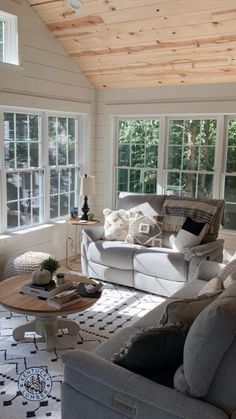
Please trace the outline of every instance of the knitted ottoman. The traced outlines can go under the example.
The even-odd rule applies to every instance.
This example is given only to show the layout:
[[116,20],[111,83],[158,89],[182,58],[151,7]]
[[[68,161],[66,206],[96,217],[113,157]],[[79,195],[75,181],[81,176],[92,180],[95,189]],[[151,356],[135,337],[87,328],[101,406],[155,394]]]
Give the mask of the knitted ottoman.
[[6,264],[4,271],[4,278],[6,279],[14,276],[21,275],[26,273],[30,273],[39,268],[42,261],[51,256],[49,253],[42,252],[28,251],[30,252],[25,252],[14,256],[10,258]]

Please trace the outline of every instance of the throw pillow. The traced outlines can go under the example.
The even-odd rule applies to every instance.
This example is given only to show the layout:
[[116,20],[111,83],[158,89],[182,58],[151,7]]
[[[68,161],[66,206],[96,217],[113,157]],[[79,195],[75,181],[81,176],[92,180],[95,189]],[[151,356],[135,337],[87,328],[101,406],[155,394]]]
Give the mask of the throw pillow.
[[162,241],[162,230],[163,216],[153,216],[145,215],[141,212],[133,212],[131,209],[130,215],[129,228],[127,238],[126,236],[126,241],[129,242],[151,247],[155,246],[156,247],[161,247]]
[[107,208],[103,210],[103,214],[105,219],[104,224],[104,238],[108,240],[119,240],[124,241],[128,233],[129,223],[129,211],[122,210],[112,211],[113,210]]
[[183,349],[187,333],[187,329],[179,325],[169,325],[167,326],[149,327],[149,328],[139,331],[130,337],[128,341],[122,346],[119,353],[114,355],[112,362],[137,373],[148,373],[173,367],[173,366],[177,368],[182,363],[183,357]]
[[[192,396],[197,397],[203,397],[207,402],[212,402],[225,410],[230,413],[235,406],[236,392],[235,380],[236,378],[235,359],[236,317],[236,281],[234,284],[225,290],[214,302],[201,312],[194,322],[188,333],[185,344],[184,351],[184,375],[186,382],[185,391]],[[183,384],[180,388],[176,387],[177,390],[183,391]]]
[[191,217],[187,217],[182,226],[180,230],[174,240],[174,243],[173,248],[178,251],[182,253],[186,252],[188,249],[198,245],[202,242],[201,241],[206,233],[208,228],[208,224],[201,222],[194,221]]
[[202,310],[210,304],[218,297],[219,293],[212,295],[208,296],[202,296],[198,298],[192,299],[179,299],[171,302],[167,305],[163,314],[159,322],[162,325],[177,323],[183,324],[190,327],[191,325]]
[[223,282],[223,288],[225,289],[232,285],[233,284],[235,280],[234,276],[230,274],[230,276],[229,274]]
[[222,291],[223,285],[221,280],[217,277],[213,277],[211,280],[207,281],[203,288],[202,288],[198,294],[198,296],[209,295],[218,293],[218,292]]
[[233,259],[233,260],[226,265],[226,266],[221,269],[217,276],[223,283],[229,275],[231,275],[233,280],[236,280],[236,259]]

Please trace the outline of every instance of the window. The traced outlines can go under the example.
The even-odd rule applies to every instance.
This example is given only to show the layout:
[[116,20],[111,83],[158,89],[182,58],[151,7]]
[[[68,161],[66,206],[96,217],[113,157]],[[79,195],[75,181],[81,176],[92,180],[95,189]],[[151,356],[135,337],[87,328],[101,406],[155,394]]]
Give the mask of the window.
[[48,120],[49,134],[49,155],[50,177],[50,218],[52,219],[64,217],[69,213],[71,208],[77,205],[78,187],[77,189],[79,172],[78,169],[78,130],[76,118],[72,118],[49,116]]
[[79,123],[80,117],[74,116],[50,114],[43,112],[0,111],[0,118],[3,122],[3,128],[0,132],[4,132],[4,136],[0,139],[4,144],[4,155],[0,162],[0,174],[2,197],[2,204],[0,208],[1,232],[13,231],[40,224],[46,221],[59,219],[68,217],[71,207],[78,206],[79,152]]
[[[191,117],[179,116],[175,118],[168,116],[144,118],[117,118],[116,131],[117,144],[116,163],[114,168],[115,190],[115,200],[120,192],[155,193],[175,194],[180,196],[193,197],[205,199],[222,198],[226,200],[225,229],[236,230],[236,117],[222,115],[215,117]],[[224,131],[226,135],[219,136]]]
[[185,119],[181,120],[169,120],[168,143],[168,161],[167,166],[168,170],[167,179],[167,183],[165,186],[165,192],[185,196],[203,198],[212,198],[213,194],[213,179],[215,159],[216,129],[217,119]]
[[227,138],[226,161],[225,165],[224,188],[224,195],[226,203],[226,222],[225,229],[232,229],[236,230],[236,118],[232,119],[227,119]]
[[44,199],[43,192],[43,172],[40,160],[41,139],[40,134],[40,114],[3,113],[4,127],[4,156],[6,173],[7,219],[7,229],[18,229],[21,227],[30,226],[43,221],[43,203]]
[[0,62],[8,63],[17,65],[19,64],[18,53],[18,36],[17,21],[17,17],[14,15],[0,11]]
[[140,193],[156,193],[157,178],[158,156],[159,134],[159,120],[145,119],[123,119],[118,121],[118,155],[116,171],[116,194],[122,191],[126,191]]

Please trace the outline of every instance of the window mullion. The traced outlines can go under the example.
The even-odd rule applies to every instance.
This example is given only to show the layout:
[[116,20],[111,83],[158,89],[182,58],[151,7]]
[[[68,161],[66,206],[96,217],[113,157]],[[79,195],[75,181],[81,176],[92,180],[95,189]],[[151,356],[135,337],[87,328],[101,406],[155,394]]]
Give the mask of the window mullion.
[[[50,218],[50,175],[49,160],[49,156],[48,149],[49,151],[48,129],[48,116],[46,112],[43,112],[42,115],[41,120],[41,124],[40,122],[39,127],[40,133],[39,131],[40,145],[40,152],[41,162],[40,166],[43,167],[44,171],[44,183],[43,181],[44,189],[44,221],[48,222]],[[40,218],[42,218],[42,213],[41,211]]]
[[7,206],[6,201],[7,203],[6,182],[6,171],[4,157],[4,123],[3,112],[1,112],[0,115],[0,131],[2,135],[0,137],[0,180],[1,184],[0,203],[1,218],[0,227],[0,233],[2,233],[6,231],[7,225]]
[[168,122],[166,117],[165,116],[161,116],[160,120],[159,131],[159,144],[157,145],[158,149],[158,158],[157,179],[157,183],[156,194],[160,194],[164,193],[165,185],[167,181],[166,177],[167,177],[166,167],[167,167],[167,154],[168,140],[167,142],[168,134]]
[[227,118],[223,116],[217,118],[217,123],[216,142],[215,153],[215,157],[213,185],[213,198],[218,198],[224,196],[223,186],[224,180],[224,175],[221,175],[225,172],[227,153]]

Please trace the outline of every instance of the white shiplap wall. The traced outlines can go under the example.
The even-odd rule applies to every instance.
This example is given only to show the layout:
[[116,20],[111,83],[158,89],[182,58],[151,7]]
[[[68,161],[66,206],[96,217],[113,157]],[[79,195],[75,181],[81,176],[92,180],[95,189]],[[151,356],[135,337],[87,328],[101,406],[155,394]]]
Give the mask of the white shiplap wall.
[[[230,113],[236,115],[236,84],[227,84],[224,85],[184,86],[131,89],[110,89],[97,91],[96,110],[96,140],[94,144],[96,176],[98,187],[98,193],[96,197],[96,212],[101,218],[103,208],[112,206],[112,170],[111,157],[115,158],[115,152],[111,125],[114,115],[137,115],[190,114],[215,114]],[[226,247],[231,255],[236,251],[236,234],[222,233],[221,236],[225,239]]]
[[[70,58],[66,52],[56,40],[30,6],[26,0],[0,0],[0,10],[14,14],[18,16],[20,62],[20,66],[9,65],[0,63],[0,106],[11,106],[69,112],[83,113],[87,115],[88,124],[83,151],[83,169],[93,174],[93,145],[95,130],[94,118],[95,102],[95,90],[84,76],[76,63]],[[0,237],[0,275],[6,260],[13,254],[28,250],[43,250],[53,253],[56,257],[61,259],[65,257],[65,223],[59,223],[31,232],[25,231],[21,234],[14,234]]]

